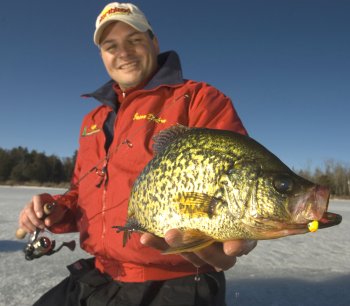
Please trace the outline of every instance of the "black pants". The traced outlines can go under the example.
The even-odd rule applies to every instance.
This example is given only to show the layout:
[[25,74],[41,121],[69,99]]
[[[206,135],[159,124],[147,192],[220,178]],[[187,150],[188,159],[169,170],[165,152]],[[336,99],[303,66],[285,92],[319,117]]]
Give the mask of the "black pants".
[[223,272],[215,272],[200,274],[199,280],[195,280],[195,276],[190,276],[162,281],[149,281],[142,283],[125,283],[112,280],[108,275],[102,274],[94,267],[93,259],[85,260],[83,259],[67,267],[71,274],[59,284],[43,295],[33,306],[104,306],[108,305],[129,306],[134,306],[138,305],[147,306],[221,306],[225,306],[225,277]]

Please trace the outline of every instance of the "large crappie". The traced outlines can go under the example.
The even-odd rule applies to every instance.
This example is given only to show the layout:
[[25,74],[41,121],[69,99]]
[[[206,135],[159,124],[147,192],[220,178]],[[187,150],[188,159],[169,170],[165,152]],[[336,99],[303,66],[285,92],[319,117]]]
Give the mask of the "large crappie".
[[161,237],[169,230],[176,228],[184,232],[184,243],[173,249],[169,249],[166,253],[173,253],[197,250],[215,241],[223,241],[235,239],[269,239],[309,232],[308,225],[316,223],[321,228],[335,225],[341,223],[341,216],[327,212],[329,193],[328,189],[307,181],[294,173],[274,155],[261,145],[249,137],[228,131],[199,128],[189,128],[182,126],[175,126],[161,132],[155,139],[155,156],[147,165],[134,183],[129,202],[127,222],[125,226],[115,226],[120,231],[124,231],[124,245],[132,231],[149,232]]

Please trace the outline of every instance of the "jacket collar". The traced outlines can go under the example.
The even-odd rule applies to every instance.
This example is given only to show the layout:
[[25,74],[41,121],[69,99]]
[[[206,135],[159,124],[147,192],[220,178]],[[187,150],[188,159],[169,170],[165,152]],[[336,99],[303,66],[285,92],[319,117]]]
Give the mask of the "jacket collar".
[[[174,86],[180,84],[184,82],[182,75],[182,71],[181,67],[180,60],[176,52],[172,51],[169,51],[164,53],[159,54],[158,59],[159,69],[150,81],[146,85],[143,89],[146,90],[151,90],[160,86]],[[105,84],[94,92],[81,95],[84,97],[92,97],[104,104],[109,106],[116,110],[116,106],[117,96],[113,88],[114,83],[115,85],[115,80],[111,80]]]

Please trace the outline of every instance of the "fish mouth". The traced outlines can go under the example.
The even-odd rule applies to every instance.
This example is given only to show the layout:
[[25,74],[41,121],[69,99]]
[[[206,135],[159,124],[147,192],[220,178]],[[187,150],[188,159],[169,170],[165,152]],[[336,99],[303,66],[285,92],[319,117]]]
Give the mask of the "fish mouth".
[[292,219],[292,223],[299,224],[306,224],[311,221],[315,220],[320,221],[323,217],[326,221],[327,217],[326,213],[328,209],[330,193],[329,189],[327,187],[316,185],[311,188],[305,193],[303,195],[299,195],[291,199],[289,205],[289,209],[291,213]]
[[[292,224],[290,224],[289,229],[290,234],[296,234],[304,232],[304,233],[334,226],[340,224],[342,220],[342,216],[336,213],[328,212],[330,193],[329,189],[327,187],[316,185],[307,192],[307,193],[292,200],[290,204],[292,217]],[[311,223],[317,221],[317,228],[314,229],[310,229]]]
[[328,188],[320,186],[314,186],[304,194],[290,199],[289,206],[291,218],[287,223],[282,222],[279,220],[254,220],[262,225],[260,229],[251,229],[257,239],[272,239],[286,236],[302,234],[310,232],[314,232],[320,229],[331,227],[340,224],[342,220],[342,216],[328,211],[329,199],[330,193]]
[[[316,185],[307,192],[303,197],[299,197],[296,203],[294,213],[294,220],[296,223],[296,228],[300,229],[302,228],[305,230],[313,231],[334,226],[340,224],[342,220],[342,216],[338,214],[330,212],[328,210],[330,194],[329,188],[322,186]],[[310,227],[311,222],[314,222],[317,221],[317,228],[313,230]]]
[[[314,232],[320,229],[328,228],[340,224],[342,220],[342,216],[338,214],[330,212],[324,212],[323,216],[318,220],[307,220],[309,221],[302,224],[293,224],[288,226],[286,230],[289,236],[290,235],[300,234],[310,232]],[[316,228],[312,228],[310,227],[312,223],[313,223],[316,222]]]
[[[314,232],[320,229],[331,227],[340,224],[342,220],[342,216],[331,212],[324,212],[323,216],[318,220],[305,220],[305,223],[302,223],[282,225],[278,230],[272,231],[268,233],[266,231],[265,236],[269,238],[277,238],[285,236],[294,235],[304,234],[310,232]],[[309,227],[316,221],[316,228]],[[267,239],[265,238],[259,238],[262,239]]]

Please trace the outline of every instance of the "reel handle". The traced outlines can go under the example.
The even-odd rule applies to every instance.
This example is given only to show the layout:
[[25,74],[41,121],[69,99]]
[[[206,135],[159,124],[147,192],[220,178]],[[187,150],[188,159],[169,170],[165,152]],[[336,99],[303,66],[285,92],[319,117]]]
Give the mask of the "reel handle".
[[[45,203],[43,207],[44,214],[41,220],[44,220],[47,216],[51,214],[55,205],[55,203]],[[24,239],[27,233],[26,231],[21,228],[18,228],[15,234],[17,239]]]

